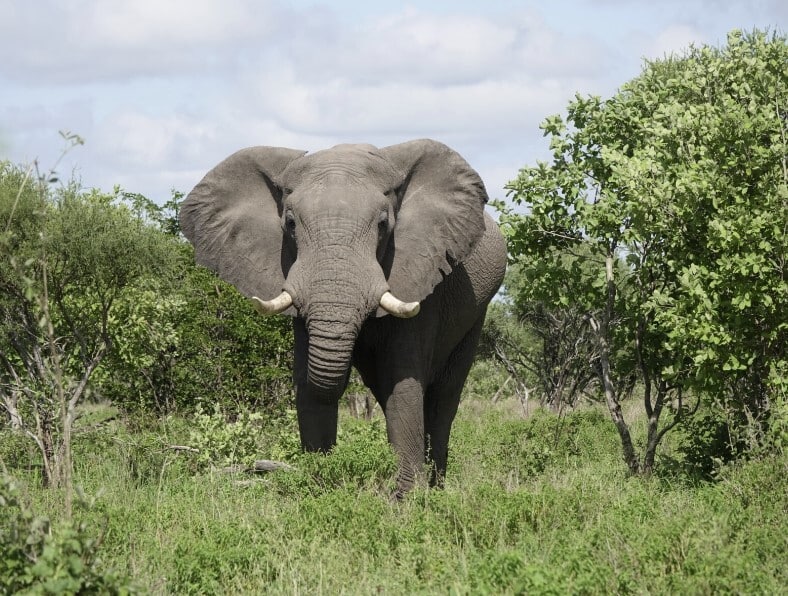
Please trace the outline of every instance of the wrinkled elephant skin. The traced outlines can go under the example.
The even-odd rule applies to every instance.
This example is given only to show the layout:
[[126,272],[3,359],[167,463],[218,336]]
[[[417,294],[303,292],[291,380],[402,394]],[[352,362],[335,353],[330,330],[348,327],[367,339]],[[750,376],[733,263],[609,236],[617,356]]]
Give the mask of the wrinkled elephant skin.
[[487,306],[502,282],[506,260],[506,246],[495,222],[483,210],[488,197],[479,175],[455,151],[433,140],[417,140],[379,149],[369,145],[343,145],[314,153],[274,147],[253,147],[236,152],[211,170],[182,203],[180,215],[184,233],[194,246],[197,262],[211,268],[250,298],[262,314],[284,313],[294,317],[296,402],[302,445],[307,450],[330,451],[336,440],[338,404],[347,384],[350,366],[354,365],[384,410],[389,440],[399,458],[396,496],[401,497],[416,483],[429,463],[432,484],[441,484],[445,471],[450,430],[478,341]]

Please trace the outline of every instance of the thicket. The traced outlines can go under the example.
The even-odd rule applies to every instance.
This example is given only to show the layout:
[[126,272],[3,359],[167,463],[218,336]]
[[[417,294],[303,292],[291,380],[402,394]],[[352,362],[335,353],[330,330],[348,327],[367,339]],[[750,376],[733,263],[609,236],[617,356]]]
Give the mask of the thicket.
[[[128,593],[135,590],[126,577],[103,565],[98,555],[105,533],[106,520],[87,524],[83,519],[91,513],[72,510],[72,502],[84,506],[88,501],[75,489],[73,453],[85,436],[132,416],[139,429],[155,423],[160,416],[193,412],[199,422],[201,410],[218,408],[230,415],[256,407],[263,427],[275,425],[286,413],[289,396],[291,330],[286,320],[261,319],[236,291],[195,265],[190,246],[179,236],[176,213],[179,194],[162,207],[118,188],[109,193],[82,189],[73,183],[61,183],[54,169],[42,174],[35,163],[27,168],[0,161],[0,461],[4,481],[0,489],[0,587],[15,593]],[[7,473],[9,467],[15,474],[35,473],[43,486],[65,489],[55,495],[65,505],[50,516],[36,514]],[[152,444],[165,452],[171,448],[160,440],[129,441],[130,454],[148,453]],[[145,478],[153,469],[130,458],[136,477]],[[67,151],[81,143],[79,136],[63,133]]]
[[[395,465],[380,415],[369,421],[348,417],[343,407],[338,446],[330,455],[304,454],[287,458],[294,469],[269,475],[231,474],[199,464],[199,454],[168,450],[167,444],[188,442],[196,421],[172,415],[146,430],[118,419],[79,435],[75,444],[75,478],[89,494],[101,493],[93,507],[75,511],[75,523],[85,525],[84,540],[101,541],[96,573],[132,578],[140,590],[151,593],[443,593],[722,593],[779,594],[786,584],[786,461],[784,455],[717,467],[715,483],[692,481],[679,467],[662,467],[648,481],[629,477],[621,465],[617,433],[603,409],[583,407],[558,416],[544,409],[524,419],[514,402],[464,399],[454,429],[445,490],[417,489],[406,502],[394,506],[388,501]],[[29,511],[50,519],[54,535],[63,527],[61,501],[25,471],[25,461],[16,461],[12,469]],[[254,451],[263,455],[287,450],[292,437],[268,428],[258,432]],[[666,456],[682,459],[684,451],[678,434],[671,434],[663,445]],[[636,442],[647,436],[643,415],[631,420]]]
[[[540,375],[572,366],[575,356],[592,365],[569,370],[572,387],[588,388],[590,371],[618,430],[626,463],[632,474],[653,472],[658,445],[668,431],[688,419],[701,408],[710,433],[715,424],[727,434],[725,449],[731,454],[783,448],[788,436],[788,283],[785,272],[788,247],[788,46],[784,34],[733,31],[724,47],[693,47],[684,54],[646,63],[642,73],[609,99],[576,96],[563,115],[550,116],[541,124],[552,151],[551,161],[524,168],[509,186],[513,207],[499,206],[517,276],[508,287],[516,317],[537,332],[545,352],[549,341],[559,341],[565,352]],[[633,442],[621,403],[634,393],[639,396],[648,420],[647,440],[641,448]],[[562,338],[567,321],[570,334]]]
[[267,411],[282,411],[288,394],[291,333],[286,319],[263,319],[248,308],[242,296],[194,262],[190,246],[179,235],[176,213],[179,194],[161,208],[143,197],[116,189],[112,192],[84,191],[73,185],[57,186],[32,177],[27,169],[6,162],[0,163],[0,219],[3,229],[1,248],[5,257],[0,264],[0,390],[9,419],[16,425],[18,401],[53,368],[44,362],[49,344],[43,322],[45,309],[50,320],[66,378],[85,385],[95,399],[103,398],[121,406],[164,414],[179,409],[191,409],[204,400],[217,401],[227,408],[260,407]]

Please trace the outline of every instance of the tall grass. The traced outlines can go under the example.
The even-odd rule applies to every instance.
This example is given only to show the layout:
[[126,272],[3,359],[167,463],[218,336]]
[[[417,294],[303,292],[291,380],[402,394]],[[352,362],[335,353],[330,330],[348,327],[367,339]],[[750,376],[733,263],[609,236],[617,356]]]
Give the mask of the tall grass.
[[[92,527],[107,523],[102,550],[104,564],[132,577],[143,590],[155,593],[279,593],[326,594],[349,593],[549,593],[786,593],[788,538],[787,458],[778,456],[721,468],[716,482],[698,482],[676,471],[646,480],[626,476],[615,429],[603,413],[590,408],[560,417],[538,411],[523,420],[515,406],[470,400],[462,404],[453,434],[447,482],[445,490],[417,489],[401,505],[389,502],[394,461],[380,420],[369,422],[343,417],[339,444],[333,455],[296,457],[294,471],[278,472],[256,481],[197,468],[188,456],[165,449],[188,434],[189,425],[175,418],[147,431],[114,421],[114,427],[82,437],[75,446],[76,478],[88,494],[100,494],[95,508],[77,514]],[[38,490],[31,480],[25,492],[36,508],[57,519],[63,503],[60,493]],[[24,467],[17,460],[14,474],[24,477]]]

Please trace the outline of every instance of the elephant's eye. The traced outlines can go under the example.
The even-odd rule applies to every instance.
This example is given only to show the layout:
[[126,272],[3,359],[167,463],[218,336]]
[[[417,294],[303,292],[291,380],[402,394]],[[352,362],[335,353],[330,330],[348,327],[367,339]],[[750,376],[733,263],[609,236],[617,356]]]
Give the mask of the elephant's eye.
[[379,214],[378,221],[378,229],[381,234],[385,234],[388,230],[388,224],[389,220],[387,211],[383,211]]
[[285,211],[284,222],[284,228],[287,233],[294,236],[296,225],[295,218],[292,211]]

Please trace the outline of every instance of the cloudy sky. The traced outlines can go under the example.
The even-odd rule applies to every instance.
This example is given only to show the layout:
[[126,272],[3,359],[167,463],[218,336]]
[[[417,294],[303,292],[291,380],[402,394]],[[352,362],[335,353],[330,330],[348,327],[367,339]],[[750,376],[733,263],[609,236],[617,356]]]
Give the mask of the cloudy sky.
[[504,197],[503,185],[524,165],[546,156],[546,145],[537,126],[545,116],[562,111],[575,92],[608,96],[639,72],[644,58],[657,58],[695,44],[723,44],[730,28],[788,30],[788,3],[784,0],[415,0],[410,2],[355,0],[0,0],[0,158],[24,163],[36,158],[45,169],[53,164],[63,144],[57,131],[70,130],[84,137],[85,145],[72,151],[57,169],[66,176],[73,170],[85,186],[110,189],[117,184],[161,202],[175,189],[188,192],[207,170],[235,150],[252,145],[273,145],[316,150],[342,142],[367,142],[381,146],[421,137],[437,138],[460,151],[481,174],[492,197]]

